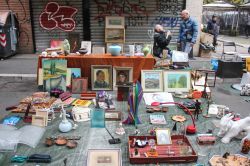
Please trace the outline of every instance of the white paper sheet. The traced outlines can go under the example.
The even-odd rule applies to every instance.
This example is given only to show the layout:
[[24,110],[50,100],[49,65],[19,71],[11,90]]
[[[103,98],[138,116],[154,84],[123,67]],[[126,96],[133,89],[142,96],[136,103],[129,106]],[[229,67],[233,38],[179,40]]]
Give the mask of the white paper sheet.
[[[156,93],[144,93],[143,96],[144,100],[146,105],[150,106],[152,104],[150,103],[157,102],[162,102],[160,103],[169,102],[174,102],[172,94],[167,92],[158,92]],[[172,106],[175,104],[167,104]],[[165,105],[164,103],[163,105]]]

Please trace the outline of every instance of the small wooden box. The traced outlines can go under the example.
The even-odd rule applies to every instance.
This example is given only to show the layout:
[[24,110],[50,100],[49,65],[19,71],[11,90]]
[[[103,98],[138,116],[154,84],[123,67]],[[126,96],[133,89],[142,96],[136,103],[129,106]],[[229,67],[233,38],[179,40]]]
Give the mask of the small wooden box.
[[198,144],[203,145],[211,145],[215,143],[216,139],[216,137],[214,136],[198,136],[196,139]]

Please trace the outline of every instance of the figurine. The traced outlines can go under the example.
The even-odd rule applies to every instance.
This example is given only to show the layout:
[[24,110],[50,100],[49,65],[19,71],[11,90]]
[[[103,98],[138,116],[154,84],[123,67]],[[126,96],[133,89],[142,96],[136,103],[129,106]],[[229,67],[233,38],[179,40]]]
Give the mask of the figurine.
[[116,134],[120,135],[124,135],[125,133],[125,131],[122,125],[122,121],[121,123],[120,121],[119,126],[116,130]]
[[63,42],[63,47],[65,55],[66,57],[70,52],[70,45],[68,40],[66,38]]
[[201,107],[200,109],[201,103],[197,100],[196,99],[195,106],[195,119],[199,120],[198,119],[199,114]]
[[250,116],[247,117],[243,119],[237,120],[239,121],[235,121],[231,120],[235,117],[230,113],[222,117],[220,123],[220,129],[217,135],[220,137],[224,137],[220,140],[224,143],[229,143],[232,138],[238,136],[240,132],[245,131],[249,134],[248,135],[242,139],[242,141],[250,137]]
[[140,132],[138,128],[137,127],[136,125],[135,129],[136,127],[135,131],[135,135],[138,135]]

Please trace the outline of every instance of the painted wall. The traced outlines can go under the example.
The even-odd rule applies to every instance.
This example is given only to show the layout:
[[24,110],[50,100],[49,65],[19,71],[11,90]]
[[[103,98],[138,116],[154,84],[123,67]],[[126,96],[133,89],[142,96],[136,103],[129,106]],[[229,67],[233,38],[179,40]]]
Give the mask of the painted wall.
[[199,52],[200,36],[200,28],[202,21],[202,10],[203,0],[186,0],[186,9],[189,10],[191,17],[193,17],[198,21],[199,29],[199,33],[196,44],[195,43],[194,50],[194,56],[197,56]]
[[0,0],[0,10],[12,10],[16,15],[19,22],[20,31],[19,42],[19,46],[18,53],[33,53],[34,48],[33,47],[32,30],[30,14],[29,5],[29,0]]

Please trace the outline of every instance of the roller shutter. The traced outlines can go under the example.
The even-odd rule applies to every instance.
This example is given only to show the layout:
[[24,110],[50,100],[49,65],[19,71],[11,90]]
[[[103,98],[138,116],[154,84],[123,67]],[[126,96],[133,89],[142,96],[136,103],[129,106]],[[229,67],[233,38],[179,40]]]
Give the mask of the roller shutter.
[[146,43],[152,42],[152,34],[148,32],[152,32],[155,24],[161,24],[167,29],[171,31],[173,35],[172,43],[176,41],[179,30],[179,26],[181,21],[180,17],[180,13],[182,9],[184,9],[185,4],[185,0],[129,0],[94,0],[90,2],[90,9],[91,39],[93,44],[98,45],[105,45],[104,39],[105,31],[105,16],[125,16],[125,27],[126,25],[125,34],[125,44],[138,42],[143,43],[148,42]]
[[[81,0],[68,0],[64,1],[58,0],[49,1],[45,0],[32,0],[31,3],[33,13],[32,18],[33,16],[33,24],[35,39],[36,51],[40,52],[49,47],[51,38],[52,39],[58,39],[63,40],[68,37],[69,34],[73,34],[73,33],[78,35],[80,39],[79,41],[83,40],[83,9],[82,11],[83,5],[83,1]],[[45,10],[46,5],[51,2],[55,2],[59,5],[55,5],[50,9],[58,9],[57,11],[53,11],[54,15],[52,17],[56,20],[57,24],[57,25],[53,23],[49,22],[48,24],[44,23],[44,19],[42,24],[44,27],[41,26],[40,20],[41,12],[42,14]],[[73,16],[73,23],[71,19],[72,10],[70,9],[64,8],[64,6],[69,7],[71,7],[77,9],[77,11]],[[71,31],[71,27],[75,22],[75,27],[73,31]],[[64,18],[68,19],[70,20],[63,20]],[[43,15],[43,17],[46,17],[46,15]],[[53,29],[51,29],[55,26],[57,26]]]

